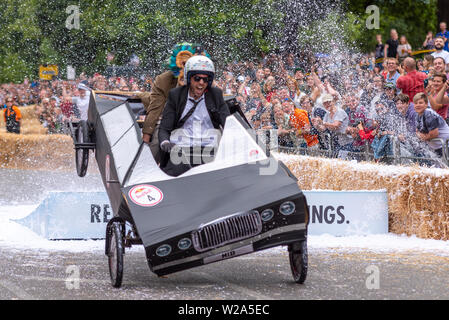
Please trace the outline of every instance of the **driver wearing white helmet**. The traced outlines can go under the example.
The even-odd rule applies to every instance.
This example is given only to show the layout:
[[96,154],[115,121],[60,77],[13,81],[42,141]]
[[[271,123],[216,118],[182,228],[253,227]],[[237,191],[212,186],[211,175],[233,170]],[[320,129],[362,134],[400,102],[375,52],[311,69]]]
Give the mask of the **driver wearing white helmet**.
[[161,167],[165,167],[165,171],[169,174],[176,176],[181,174],[194,166],[205,162],[203,158],[193,164],[191,156],[188,163],[180,163],[171,159],[178,152],[171,152],[174,146],[190,150],[186,153],[191,155],[196,153],[192,150],[201,150],[201,155],[206,147],[211,152],[218,144],[218,135],[215,131],[224,127],[226,119],[230,114],[229,109],[223,98],[222,90],[212,86],[215,70],[213,62],[205,56],[194,56],[187,61],[184,71],[185,85],[173,89],[169,92],[168,99],[163,114],[159,131],[160,147],[167,155],[171,153],[170,159],[161,163]]

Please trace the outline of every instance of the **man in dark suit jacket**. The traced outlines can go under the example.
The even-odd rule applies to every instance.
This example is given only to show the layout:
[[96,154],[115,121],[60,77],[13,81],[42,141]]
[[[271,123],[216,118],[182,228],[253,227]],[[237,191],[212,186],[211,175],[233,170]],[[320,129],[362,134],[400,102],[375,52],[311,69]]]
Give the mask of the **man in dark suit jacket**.
[[218,145],[219,134],[217,130],[224,128],[226,119],[230,114],[229,109],[223,98],[222,90],[212,86],[215,73],[213,62],[205,56],[194,56],[188,60],[185,66],[184,76],[186,85],[170,90],[159,129],[159,138],[161,150],[166,153],[165,158],[170,153],[170,159],[162,161],[161,165],[167,174],[178,176],[196,165],[202,164],[206,161],[201,156],[199,161],[194,161],[192,155],[182,161],[173,158],[179,154],[179,148],[174,149],[175,146],[183,148],[185,153],[187,148],[190,155],[199,151],[202,155],[206,147],[210,151],[215,149]]

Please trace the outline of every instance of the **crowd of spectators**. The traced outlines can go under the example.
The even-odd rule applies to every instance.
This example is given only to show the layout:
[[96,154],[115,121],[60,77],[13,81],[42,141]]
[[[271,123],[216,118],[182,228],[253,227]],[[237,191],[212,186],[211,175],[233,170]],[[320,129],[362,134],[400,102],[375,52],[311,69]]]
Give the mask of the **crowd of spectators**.
[[[396,30],[391,30],[390,39],[384,43],[380,35],[376,36],[377,44],[372,53],[368,55],[341,53],[337,55],[316,55],[306,51],[296,54],[269,54],[258,60],[235,62],[221,67],[214,83],[227,95],[235,95],[249,121],[256,130],[276,130],[280,147],[307,150],[309,154],[318,151],[329,150],[334,157],[346,158],[370,148],[376,161],[388,162],[393,152],[392,141],[399,141],[401,155],[425,157],[432,151],[431,156],[442,156],[444,146],[437,138],[444,140],[449,138],[448,116],[449,98],[446,92],[449,62],[448,41],[449,35],[445,23],[441,23],[441,32],[434,37],[432,32],[428,33],[421,49],[432,50],[418,59],[414,57],[412,49],[405,36],[399,36]],[[49,133],[58,133],[62,131],[64,120],[86,117],[89,92],[86,87],[102,90],[142,92],[151,90],[152,78],[112,77],[96,74],[91,77],[82,76],[75,81],[54,80],[33,82],[26,79],[21,85],[4,84],[0,86],[0,107],[12,96],[18,106],[36,105],[36,114]]]
[[22,84],[0,84],[0,108],[6,108],[6,103],[8,99],[12,99],[15,106],[24,106],[35,105],[36,116],[38,117],[42,125],[47,129],[49,134],[58,133],[63,133],[65,128],[64,123],[69,120],[82,119],[86,119],[89,99],[90,89],[110,91],[123,91],[142,92],[150,89],[151,82],[151,78],[142,80],[132,77],[106,77],[100,74],[94,74],[91,78],[81,74],[80,78],[73,80],[30,81],[26,78]]
[[[441,31],[435,38],[429,33],[426,38],[420,58],[416,58],[405,36],[399,37],[396,30],[391,30],[391,37],[384,46],[381,35],[377,35],[377,45],[373,54],[362,56],[341,54],[330,56],[303,54],[296,56],[292,54],[286,56],[270,55],[255,63],[250,62],[227,65],[223,76],[217,84],[227,94],[236,95],[253,127],[259,130],[277,130],[280,147],[307,150],[309,154],[319,150],[328,150],[333,157],[359,159],[368,146],[377,162],[392,162],[394,140],[402,156],[412,158],[431,158],[443,155],[445,141],[449,138],[448,114],[449,102],[448,91],[449,54],[446,50],[449,36],[445,23],[440,23]],[[424,103],[428,107],[422,111],[417,105]]]

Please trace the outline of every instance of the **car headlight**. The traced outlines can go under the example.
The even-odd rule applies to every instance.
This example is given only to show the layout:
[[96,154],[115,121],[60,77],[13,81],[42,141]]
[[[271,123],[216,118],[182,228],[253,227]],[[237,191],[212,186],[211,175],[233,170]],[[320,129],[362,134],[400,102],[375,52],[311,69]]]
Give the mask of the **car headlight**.
[[274,211],[271,209],[264,209],[266,210],[262,211],[261,216],[262,221],[266,222],[270,220],[274,217]]
[[172,249],[170,245],[166,244],[162,245],[156,249],[156,254],[160,257],[164,257],[170,254]]
[[182,250],[186,250],[189,249],[192,244],[192,241],[188,238],[184,238],[178,241],[178,248]]
[[294,213],[296,208],[295,203],[291,201],[287,201],[287,202],[282,203],[279,209],[279,212],[284,215],[290,215]]

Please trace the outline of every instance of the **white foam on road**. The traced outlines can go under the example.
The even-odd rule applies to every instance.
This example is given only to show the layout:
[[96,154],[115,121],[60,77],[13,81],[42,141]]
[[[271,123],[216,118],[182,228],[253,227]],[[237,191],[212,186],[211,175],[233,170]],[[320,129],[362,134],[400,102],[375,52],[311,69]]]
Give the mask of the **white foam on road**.
[[38,205],[29,205],[25,206],[0,206],[0,246],[12,248],[19,250],[32,250],[55,251],[86,252],[86,251],[103,250],[104,252],[104,241],[96,241],[92,240],[80,241],[50,241],[38,235],[28,228],[12,221],[16,219],[20,219],[25,217],[36,209]]
[[[419,251],[432,253],[438,255],[449,256],[449,241],[426,239],[421,239],[414,236],[397,235],[392,233],[384,235],[377,235],[336,237],[330,235],[308,236],[308,246],[310,251],[341,251],[370,251],[382,253],[413,251]],[[56,251],[83,252],[104,251],[104,241],[100,240],[96,241],[92,240],[80,241],[51,241],[41,237],[26,227],[14,222],[14,219],[19,219],[25,217],[35,209],[38,205],[29,205],[25,206],[0,206],[0,247],[6,247],[17,250]],[[284,249],[275,248],[262,254],[270,254]],[[143,250],[143,246],[135,246],[132,250]]]

